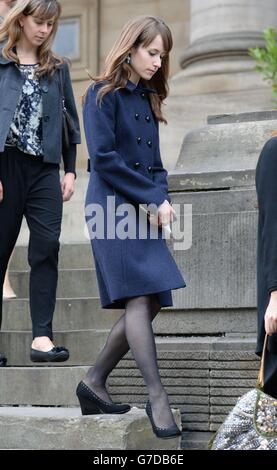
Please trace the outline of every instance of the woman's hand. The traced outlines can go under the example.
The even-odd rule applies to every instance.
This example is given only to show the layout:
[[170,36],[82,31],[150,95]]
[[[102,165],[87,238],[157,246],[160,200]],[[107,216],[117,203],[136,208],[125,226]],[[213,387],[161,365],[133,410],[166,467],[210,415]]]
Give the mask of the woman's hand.
[[0,183],[0,204],[2,202],[4,194],[3,191],[3,186],[1,180]]
[[265,320],[265,330],[268,335],[271,336],[272,334],[277,332],[277,291],[272,291],[274,292],[271,292],[270,300],[268,306],[266,310],[265,317],[264,322]]
[[173,222],[176,218],[176,213],[170,204],[166,199],[158,208],[157,212],[153,213],[154,212],[148,212],[148,217],[150,224],[154,225],[163,226],[167,225],[171,222]]
[[158,218],[158,225],[160,226],[164,226],[174,221],[174,218],[176,218],[176,213],[170,204],[166,199],[158,208],[157,214]]
[[75,180],[75,175],[76,174],[68,172],[70,173],[66,173],[62,181],[61,182],[61,187],[63,199],[64,202],[69,201],[73,194],[74,194]]

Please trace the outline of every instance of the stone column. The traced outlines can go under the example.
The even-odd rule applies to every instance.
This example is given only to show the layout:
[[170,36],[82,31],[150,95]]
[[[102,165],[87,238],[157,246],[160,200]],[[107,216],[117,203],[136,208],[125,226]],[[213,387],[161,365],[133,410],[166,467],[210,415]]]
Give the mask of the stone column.
[[[178,76],[178,82],[184,82],[184,78],[188,77],[219,74],[232,74],[238,72],[244,72],[253,69],[253,63],[248,54],[248,48],[263,44],[261,33],[268,26],[277,27],[277,2],[273,0],[264,0],[263,2],[252,0],[191,0],[190,39],[190,44],[181,57],[181,65],[184,70]],[[217,91],[236,87],[240,89],[251,85],[251,77],[243,84],[238,81],[235,85],[233,78],[221,80],[219,76],[216,82]],[[214,91],[214,81],[207,78],[198,83],[201,92],[206,91]],[[189,87],[186,79],[185,93],[189,93]],[[196,91],[194,86],[192,91]]]
[[171,170],[175,167],[183,138],[188,131],[205,124],[207,115],[265,110],[271,109],[275,106],[272,99],[270,87],[254,69],[253,61],[248,54],[248,48],[263,44],[261,33],[267,26],[277,27],[277,4],[276,0],[207,0],[191,0],[190,7],[190,44],[184,51],[180,60],[182,68],[180,72],[173,76],[170,82],[170,96],[166,108],[169,124],[168,128],[161,133],[162,150],[167,168]]

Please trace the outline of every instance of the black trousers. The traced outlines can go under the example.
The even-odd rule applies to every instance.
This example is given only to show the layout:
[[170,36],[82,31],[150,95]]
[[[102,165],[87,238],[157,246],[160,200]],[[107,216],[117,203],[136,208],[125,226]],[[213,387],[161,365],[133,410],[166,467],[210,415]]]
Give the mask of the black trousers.
[[3,200],[0,204],[0,293],[1,297],[0,320],[1,326],[2,312],[2,302],[3,284],[8,262],[18,237],[24,214],[30,231],[28,253],[28,261],[31,268],[29,290],[33,337],[46,336],[53,340],[52,329],[52,320],[55,307],[58,272],[59,235],[60,237],[63,204],[58,165],[44,163],[40,157],[25,154],[14,147],[5,147],[5,151],[0,154],[0,177],[3,187]]
[[277,354],[270,352],[267,349],[265,357],[264,378],[264,392],[270,395],[275,398],[277,398]]

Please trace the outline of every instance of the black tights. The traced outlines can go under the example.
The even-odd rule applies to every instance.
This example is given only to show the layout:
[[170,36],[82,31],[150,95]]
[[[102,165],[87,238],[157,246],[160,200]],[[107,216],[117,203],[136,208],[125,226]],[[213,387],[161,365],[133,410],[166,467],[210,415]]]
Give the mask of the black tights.
[[160,306],[155,295],[132,298],[126,301],[125,312],[113,327],[109,335],[104,347],[96,361],[95,365],[89,369],[86,376],[85,383],[93,389],[96,394],[106,401],[113,402],[106,389],[106,381],[108,376],[118,363],[130,349],[136,363],[140,370],[148,390],[151,405],[155,424],[160,427],[168,427],[174,425],[174,419],[170,407],[167,395],[161,382],[158,367],[155,341],[152,326],[152,321],[160,310]]

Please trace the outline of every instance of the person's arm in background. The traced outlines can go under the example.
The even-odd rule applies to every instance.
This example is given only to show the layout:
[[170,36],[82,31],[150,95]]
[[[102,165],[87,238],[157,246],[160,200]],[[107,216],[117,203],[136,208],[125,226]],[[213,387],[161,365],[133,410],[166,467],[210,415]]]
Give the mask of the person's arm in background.
[[262,242],[264,250],[264,257],[266,273],[265,273],[267,289],[270,294],[270,298],[268,306],[265,313],[265,329],[267,334],[271,335],[277,331],[277,138],[272,138],[267,142],[262,150],[257,166],[256,173],[256,185],[260,215],[263,219],[263,225]]
[[63,77],[64,83],[63,87],[65,103],[65,106],[72,122],[72,130],[69,135],[70,144],[67,148],[64,144],[62,150],[65,174],[61,182],[62,193],[64,202],[70,200],[74,192],[76,173],[76,164],[77,144],[81,143],[80,134],[80,129],[79,120],[74,97],[69,69],[67,62],[63,66]]

